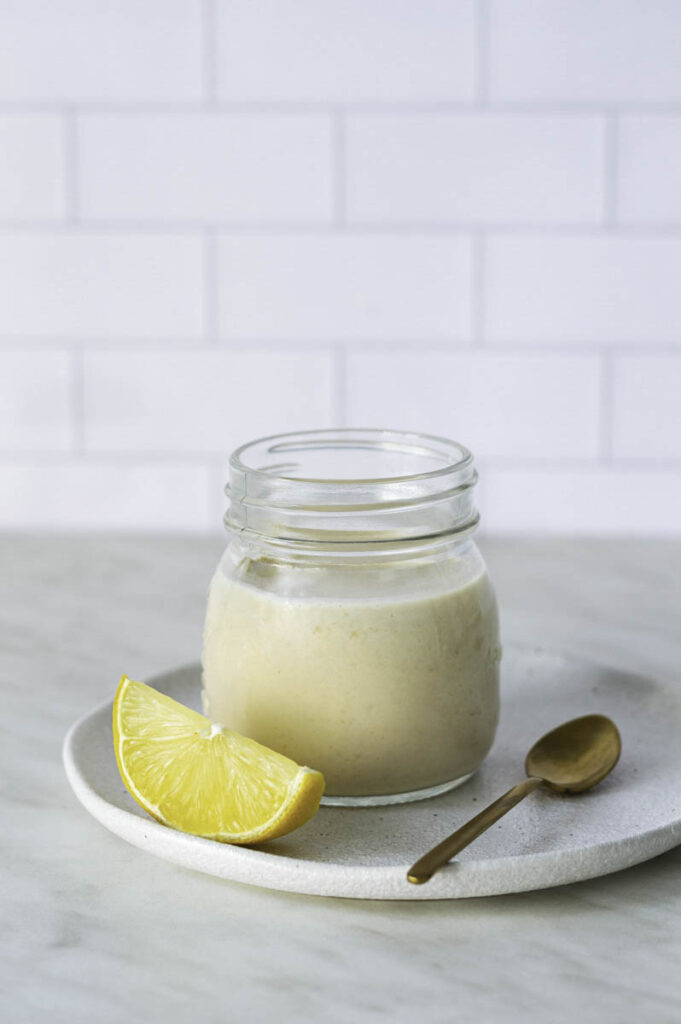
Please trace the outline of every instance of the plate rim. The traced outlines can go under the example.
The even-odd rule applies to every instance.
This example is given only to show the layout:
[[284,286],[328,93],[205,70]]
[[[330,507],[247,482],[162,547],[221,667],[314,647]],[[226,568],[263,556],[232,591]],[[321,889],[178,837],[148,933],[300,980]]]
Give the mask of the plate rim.
[[[650,860],[681,844],[681,815],[677,820],[628,837],[604,841],[580,850],[542,851],[456,863],[436,875],[426,887],[410,885],[406,880],[407,866],[349,865],[323,861],[310,862],[256,848],[223,844],[164,826],[150,817],[142,817],[102,797],[90,784],[78,758],[78,743],[105,713],[112,716],[113,698],[83,713],[69,728],[62,744],[62,760],[67,780],[80,804],[107,830],[132,845],[171,863],[227,880],[266,889],[313,896],[398,901],[424,901],[486,897],[539,890],[604,876]],[[511,643],[504,646],[518,654],[549,656],[565,663],[591,665],[654,681],[681,705],[681,696],[668,680],[636,672],[630,673],[599,660],[526,643]],[[560,879],[527,885],[527,880],[508,884],[493,881],[496,875],[505,873],[511,865],[517,866],[531,857],[533,873],[549,862]],[[149,685],[201,668],[198,661],[190,661],[147,676]],[[347,882],[351,872],[362,877],[364,891],[358,892],[357,882]],[[476,885],[473,892],[470,883],[488,876],[490,885]],[[266,879],[258,878],[258,866],[269,868]]]

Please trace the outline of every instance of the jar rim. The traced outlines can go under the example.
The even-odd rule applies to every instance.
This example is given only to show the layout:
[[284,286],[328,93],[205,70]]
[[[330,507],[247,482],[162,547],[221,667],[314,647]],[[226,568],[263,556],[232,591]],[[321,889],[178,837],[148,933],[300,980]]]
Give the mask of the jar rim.
[[472,496],[477,477],[471,452],[457,442],[431,434],[372,428],[342,428],[292,432],[267,436],[237,447],[230,459],[230,481],[225,490],[231,502],[224,521],[228,528],[288,543],[323,545],[410,542],[470,532],[479,522]]
[[[460,443],[438,435],[382,428],[323,428],[309,431],[295,431],[269,435],[247,442],[234,450],[229,461],[231,469],[254,476],[315,485],[319,487],[358,484],[386,484],[435,479],[473,466],[473,456],[469,449]],[[290,467],[294,463],[279,463],[265,468],[246,464],[243,457],[245,453],[264,449],[266,453],[299,452],[316,448],[322,450],[355,449],[393,451],[423,456],[436,453],[435,447],[427,448],[428,443],[440,446],[443,452],[457,453],[458,459],[451,458],[438,468],[394,475],[340,477],[324,476],[295,476],[272,471]]]

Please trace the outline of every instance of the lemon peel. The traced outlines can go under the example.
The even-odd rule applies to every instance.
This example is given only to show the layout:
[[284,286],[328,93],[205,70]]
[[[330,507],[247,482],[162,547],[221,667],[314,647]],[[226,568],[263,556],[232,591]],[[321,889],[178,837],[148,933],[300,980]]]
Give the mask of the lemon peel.
[[316,813],[324,790],[323,775],[222,726],[143,683],[136,682],[123,675],[113,703],[113,734],[116,759],[124,785],[141,807],[162,824],[206,838],[239,845],[257,843],[285,835],[304,824]]

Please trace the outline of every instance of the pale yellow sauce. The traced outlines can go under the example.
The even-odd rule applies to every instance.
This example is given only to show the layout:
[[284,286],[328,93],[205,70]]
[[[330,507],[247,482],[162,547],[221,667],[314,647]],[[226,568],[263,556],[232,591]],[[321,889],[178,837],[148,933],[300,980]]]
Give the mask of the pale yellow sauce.
[[496,603],[486,572],[444,591],[383,600],[290,598],[227,577],[220,567],[211,582],[204,635],[203,670],[205,712],[213,719],[325,774],[329,795],[358,796],[406,792],[433,786],[467,775],[477,767],[493,742],[498,716],[498,665],[500,657]]

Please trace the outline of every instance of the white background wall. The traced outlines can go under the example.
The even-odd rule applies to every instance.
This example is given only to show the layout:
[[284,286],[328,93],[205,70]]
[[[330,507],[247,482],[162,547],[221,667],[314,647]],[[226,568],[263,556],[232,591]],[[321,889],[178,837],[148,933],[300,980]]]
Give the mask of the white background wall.
[[218,529],[227,454],[237,443],[273,431],[336,425],[405,427],[450,435],[470,445],[481,462],[481,503],[488,530],[668,532],[681,529],[681,1],[671,0],[20,0],[0,0],[0,526]]

